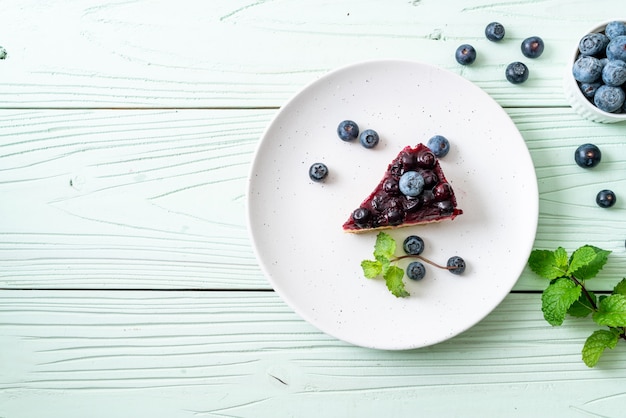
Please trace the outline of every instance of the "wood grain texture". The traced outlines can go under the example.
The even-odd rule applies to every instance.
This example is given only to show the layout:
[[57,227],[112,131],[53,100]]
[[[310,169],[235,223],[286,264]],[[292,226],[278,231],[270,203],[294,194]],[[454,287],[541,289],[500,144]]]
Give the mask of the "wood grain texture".
[[4,291],[0,293],[0,342],[3,348],[0,379],[0,416],[24,418],[42,416],[29,404],[45,405],[47,416],[82,417],[154,416],[159,417],[275,417],[366,416],[426,413],[447,416],[484,417],[486,412],[515,417],[541,416],[570,417],[588,416],[619,417],[625,394],[622,382],[626,368],[622,346],[606,354],[604,365],[590,372],[580,360],[580,348],[591,329],[586,321],[569,321],[560,328],[552,328],[544,321],[538,308],[538,295],[511,295],[480,324],[450,341],[419,350],[388,352],[356,348],[327,336],[302,321],[271,292],[182,292]]
[[[10,288],[49,288],[234,289],[269,288],[256,262],[248,239],[245,210],[246,179],[256,144],[276,110],[156,110],[134,111],[121,110],[11,111],[0,111],[0,194],[0,285]],[[587,242],[615,252],[594,286],[598,290],[610,290],[626,271],[624,241],[626,237],[625,206],[622,202],[610,210],[602,210],[595,205],[595,193],[602,188],[612,188],[620,195],[626,194],[626,184],[621,174],[626,170],[626,150],[620,125],[599,125],[580,120],[569,108],[545,109],[509,109],[510,114],[526,140],[537,171],[540,195],[540,217],[535,247],[550,249],[562,244],[570,252]],[[573,163],[574,148],[593,137],[606,154],[602,164],[593,170],[583,170]],[[526,270],[515,289],[519,290],[541,290],[547,284]]]
[[[8,50],[8,57],[0,62],[0,107],[38,108],[79,107],[240,107],[279,106],[305,84],[334,68],[362,60],[390,58],[424,61],[456,72],[477,83],[504,106],[553,106],[565,104],[561,82],[566,63],[577,41],[594,23],[610,18],[610,10],[622,6],[618,0],[603,2],[604,7],[587,8],[584,0],[564,2],[560,0],[503,2],[456,0],[447,2],[443,12],[439,0],[391,0],[383,4],[375,0],[318,1],[236,0],[225,2],[135,0],[122,2],[83,0],[44,3],[37,0],[4,0],[0,6],[3,23],[0,29],[0,44]],[[503,76],[507,63],[523,59],[519,49],[521,40],[532,35],[540,35],[549,41],[543,56],[529,64],[532,75],[524,87],[510,85]],[[454,60],[454,51],[461,43],[473,43],[479,52],[478,61],[471,67],[460,67]],[[507,39],[497,45],[484,38],[485,24],[498,19],[507,27]]]

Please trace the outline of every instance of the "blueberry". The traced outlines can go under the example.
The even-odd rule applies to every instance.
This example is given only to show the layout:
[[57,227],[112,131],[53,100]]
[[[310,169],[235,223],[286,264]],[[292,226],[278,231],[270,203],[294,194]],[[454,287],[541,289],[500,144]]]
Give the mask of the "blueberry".
[[609,42],[609,38],[605,34],[601,33],[589,33],[582,38],[579,42],[579,52],[583,55],[594,56],[599,55],[603,55],[607,46]]
[[418,167],[426,169],[430,169],[434,167],[436,163],[437,159],[432,151],[428,150],[423,150],[418,153],[416,159],[416,163]]
[[376,146],[378,144],[379,140],[379,136],[376,131],[372,130],[373,129],[370,129],[363,131],[360,136],[360,141],[362,145],[366,148],[372,148]]
[[616,196],[613,191],[604,189],[597,193],[596,200],[597,205],[604,208],[608,208],[612,206],[616,203]]
[[591,83],[580,83],[579,88],[580,86],[580,89],[583,94],[587,99],[592,100],[597,90],[602,84],[601,82],[593,82]]
[[422,262],[417,261],[413,261],[407,266],[406,273],[409,279],[417,281],[421,280],[425,277],[426,271],[425,267]]
[[619,86],[626,82],[626,62],[619,60],[609,60],[603,68],[602,73],[602,80],[606,85],[611,86]]
[[401,206],[396,206],[394,207],[389,207],[385,212],[385,216],[389,225],[393,225],[393,226],[401,224],[404,219],[405,214]]
[[309,176],[313,181],[320,182],[324,180],[327,176],[328,174],[328,170],[327,166],[323,163],[315,163],[310,166],[309,172]]
[[464,259],[458,256],[453,256],[448,259],[447,263],[448,271],[456,275],[460,275],[461,274],[465,271],[466,267],[466,263],[465,263]]
[[574,154],[574,158],[577,165],[584,168],[590,168],[594,167],[600,163],[601,159],[601,152],[599,148],[593,144],[587,143],[579,146],[576,150]]
[[446,156],[449,152],[450,146],[448,139],[443,136],[439,135],[434,135],[436,136],[431,137],[427,143],[427,146],[433,153],[437,158],[442,158]]
[[610,39],[614,39],[618,36],[626,35],[626,23],[619,21],[612,21],[607,24],[605,28],[605,32],[606,36]]
[[513,84],[519,84],[524,82],[528,79],[529,73],[528,67],[524,63],[520,62],[513,62],[506,67],[505,73],[506,79]]
[[425,182],[423,176],[419,173],[415,171],[406,171],[401,177],[398,184],[400,192],[406,196],[415,197],[422,193],[424,186]]
[[577,81],[584,83],[591,83],[595,82],[601,78],[603,64],[599,59],[591,56],[581,55],[575,61],[572,68],[572,74]]
[[626,61],[626,35],[620,35],[612,39],[607,46],[606,51],[607,58],[610,60],[617,59],[624,61]]
[[359,136],[359,128],[357,124],[353,121],[349,120],[344,120],[338,125],[337,132],[340,139],[344,141],[351,141],[355,139]]
[[450,198],[452,194],[452,188],[449,183],[441,182],[443,183],[439,183],[434,187],[433,191],[434,199],[439,202],[444,201],[450,199]]
[[505,35],[505,28],[501,23],[497,22],[491,22],[486,26],[485,31],[485,35],[488,40],[495,42],[497,42],[503,39]]
[[594,104],[601,110],[608,112],[613,112],[617,111],[621,108],[625,101],[626,97],[624,91],[620,87],[616,87],[603,85],[598,88],[598,89],[594,97]]
[[535,36],[527,38],[522,42],[521,46],[521,50],[524,56],[531,59],[538,58],[543,53],[544,49],[544,42],[541,37]]
[[455,58],[458,63],[464,65],[468,65],[472,64],[475,60],[477,55],[474,47],[468,44],[461,44],[457,49],[455,53]]
[[424,242],[422,238],[416,235],[410,235],[404,240],[403,244],[403,248],[406,254],[413,255],[418,255],[422,253],[424,249]]
[[357,225],[363,227],[367,226],[369,221],[371,217],[371,214],[369,210],[361,207],[352,212],[352,218]]

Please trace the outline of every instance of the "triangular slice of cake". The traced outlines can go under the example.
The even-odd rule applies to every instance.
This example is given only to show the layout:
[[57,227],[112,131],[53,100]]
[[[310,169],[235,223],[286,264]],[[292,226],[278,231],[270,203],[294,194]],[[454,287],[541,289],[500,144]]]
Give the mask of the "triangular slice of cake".
[[406,146],[389,165],[382,179],[373,191],[350,216],[343,226],[344,231],[354,233],[393,228],[451,220],[464,212],[456,207],[457,203],[453,189],[447,181],[438,160],[431,150],[423,144],[419,144],[415,147]]

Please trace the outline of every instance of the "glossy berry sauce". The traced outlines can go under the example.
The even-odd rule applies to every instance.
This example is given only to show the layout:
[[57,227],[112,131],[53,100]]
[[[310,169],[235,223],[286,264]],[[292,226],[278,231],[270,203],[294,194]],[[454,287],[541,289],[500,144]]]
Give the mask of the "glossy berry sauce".
[[[453,219],[464,212],[456,207],[457,203],[453,189],[447,181],[436,157],[428,147],[419,143],[416,147],[406,146],[389,165],[383,177],[372,193],[354,210],[347,221],[343,224],[343,229],[348,232],[362,232],[374,229],[382,229],[435,222],[447,219]],[[423,179],[423,190],[416,196],[406,195],[402,193],[398,184],[403,174],[411,171],[418,173]]]

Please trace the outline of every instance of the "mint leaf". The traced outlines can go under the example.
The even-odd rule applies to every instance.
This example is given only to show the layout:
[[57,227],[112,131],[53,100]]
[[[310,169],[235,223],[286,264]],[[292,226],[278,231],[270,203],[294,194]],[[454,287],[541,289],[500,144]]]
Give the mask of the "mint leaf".
[[386,286],[394,296],[399,297],[405,297],[410,295],[405,289],[403,280],[404,274],[404,270],[396,266],[390,266],[384,274],[384,278],[386,282]]
[[396,249],[396,243],[394,239],[389,235],[383,232],[379,232],[376,241],[374,251],[374,256],[378,261],[382,258],[390,259],[394,256]]
[[613,294],[620,294],[626,296],[626,278],[624,278],[615,286],[613,290]]
[[362,260],[361,264],[365,277],[371,279],[376,277],[382,274],[383,267],[381,262],[377,261],[369,260]]
[[626,296],[619,294],[613,294],[601,300],[598,306],[598,311],[593,313],[593,320],[599,325],[603,325],[611,327],[626,327]]
[[594,367],[598,362],[601,356],[606,348],[613,349],[616,345],[618,341],[618,335],[613,332],[606,330],[597,330],[590,336],[586,340],[582,350],[582,358],[585,364],[589,367]]
[[[570,315],[574,317],[581,318],[586,317],[594,311],[594,308],[592,304],[586,296],[586,295],[581,292],[581,294],[577,301],[574,302],[570,307],[567,312]],[[588,292],[592,299],[595,304],[597,304],[597,299],[596,295],[592,292]]]
[[573,303],[578,300],[582,292],[582,288],[576,285],[572,280],[565,278],[561,278],[554,281],[546,288],[542,294],[542,310],[546,321],[554,326],[558,326],[562,324],[564,320],[568,310]]
[[576,250],[571,257],[567,274],[572,275],[578,279],[583,281],[595,277],[607,261],[608,256],[611,252],[589,245],[585,245]]
[[567,255],[563,248],[559,247],[556,251],[542,250],[533,250],[530,255],[528,263],[530,268],[537,274],[542,277],[550,280],[564,276],[567,270],[567,257],[563,258],[563,254]]

